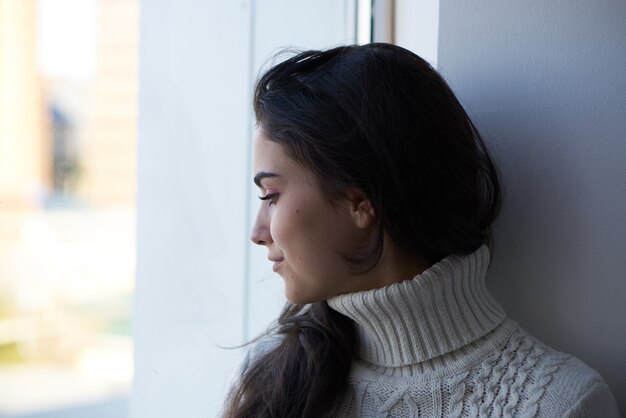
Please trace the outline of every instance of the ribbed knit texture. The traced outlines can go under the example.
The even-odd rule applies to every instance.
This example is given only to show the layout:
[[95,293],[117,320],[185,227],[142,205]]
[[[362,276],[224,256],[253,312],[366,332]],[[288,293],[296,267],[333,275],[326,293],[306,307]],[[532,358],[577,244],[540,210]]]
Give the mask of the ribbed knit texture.
[[346,387],[330,416],[339,417],[597,417],[610,418],[619,416],[616,403],[608,387],[595,371],[574,357],[555,351],[538,341],[506,317],[503,309],[485,288],[485,277],[489,262],[489,250],[483,246],[475,252],[465,257],[449,256],[414,278],[379,289],[342,295],[329,299],[329,306],[354,320],[357,331],[359,346]]

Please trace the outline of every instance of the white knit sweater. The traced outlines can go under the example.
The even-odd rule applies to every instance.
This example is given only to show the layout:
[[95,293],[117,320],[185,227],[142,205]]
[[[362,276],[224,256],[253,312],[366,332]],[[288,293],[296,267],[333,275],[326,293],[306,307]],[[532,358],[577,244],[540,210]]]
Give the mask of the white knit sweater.
[[616,403],[608,387],[598,373],[574,357],[551,349],[530,335],[506,317],[502,308],[485,288],[485,276],[489,261],[489,250],[484,246],[466,257],[450,256],[437,263],[413,279],[378,289],[336,296],[327,301],[332,308],[353,319],[356,325],[359,344],[357,358],[353,363],[346,388],[330,415],[336,417],[593,417],[611,418],[619,416]]

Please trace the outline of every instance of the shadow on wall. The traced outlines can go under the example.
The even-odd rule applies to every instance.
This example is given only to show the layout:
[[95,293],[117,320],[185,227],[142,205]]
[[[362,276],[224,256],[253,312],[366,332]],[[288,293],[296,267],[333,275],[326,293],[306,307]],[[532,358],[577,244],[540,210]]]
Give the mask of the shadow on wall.
[[537,337],[556,349],[573,354],[600,372],[611,388],[624,414],[626,407],[626,329],[620,321],[626,317],[626,305],[623,300],[626,289],[626,258],[623,253],[626,233],[626,144],[623,139],[626,128],[626,79],[623,74],[626,57],[623,41],[625,34],[626,3],[617,1],[596,3],[555,0],[551,2],[482,1],[469,3],[440,0],[438,65],[482,133],[501,170],[506,199],[502,216],[495,229],[495,252],[488,278],[490,288],[512,318]]
[[530,115],[519,111],[504,115],[480,115],[481,124],[495,143],[507,196],[502,218],[496,229],[496,252],[488,281],[495,295],[504,305],[508,314],[539,338],[555,348],[573,354],[599,371],[611,387],[622,409],[626,406],[626,359],[623,355],[626,332],[617,319],[626,315],[621,300],[616,295],[623,294],[626,281],[626,265],[621,244],[626,229],[618,208],[626,208],[626,193],[622,180],[626,176],[619,150],[611,150],[610,139],[594,139],[598,133],[597,124],[615,124],[618,119],[609,120],[610,114],[594,116],[595,124],[588,124],[590,116],[573,113],[568,115],[544,109]]

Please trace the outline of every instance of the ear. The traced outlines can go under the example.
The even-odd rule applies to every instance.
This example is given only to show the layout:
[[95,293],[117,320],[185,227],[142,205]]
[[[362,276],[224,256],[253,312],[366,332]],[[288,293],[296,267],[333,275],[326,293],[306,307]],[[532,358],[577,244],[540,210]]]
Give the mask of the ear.
[[361,229],[366,229],[375,221],[375,212],[370,199],[361,189],[355,188],[351,188],[347,191],[346,195],[350,204],[350,214],[357,227]]

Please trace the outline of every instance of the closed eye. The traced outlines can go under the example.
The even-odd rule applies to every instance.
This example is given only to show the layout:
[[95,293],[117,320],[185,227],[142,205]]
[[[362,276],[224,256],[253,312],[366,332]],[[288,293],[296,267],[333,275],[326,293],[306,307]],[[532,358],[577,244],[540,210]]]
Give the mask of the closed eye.
[[280,194],[276,193],[272,193],[264,196],[259,196],[259,199],[264,201],[266,200],[270,200],[269,204],[275,204],[278,196]]

